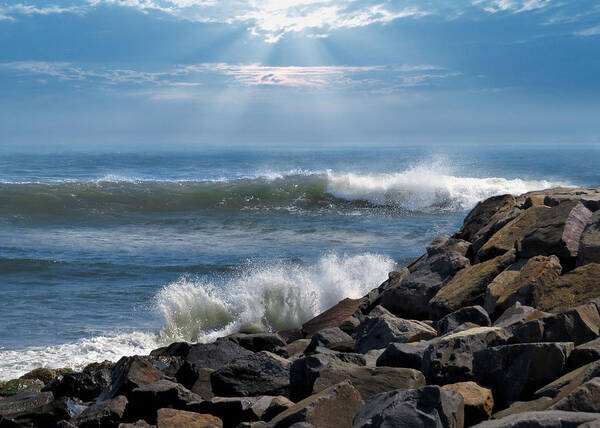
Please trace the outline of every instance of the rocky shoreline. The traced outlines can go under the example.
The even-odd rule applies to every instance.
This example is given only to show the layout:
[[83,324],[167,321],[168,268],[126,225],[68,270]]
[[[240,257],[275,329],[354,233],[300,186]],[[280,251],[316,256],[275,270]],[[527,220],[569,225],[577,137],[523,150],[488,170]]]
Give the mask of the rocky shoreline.
[[420,258],[405,269],[390,273],[389,279],[360,300],[345,300],[295,330],[254,334],[234,334],[210,344],[173,343],[146,356],[125,357],[117,362],[92,363],[82,371],[37,369],[13,381],[0,383],[0,427],[267,427],[321,428],[414,427],[600,427],[600,189],[576,189],[568,188],[493,197],[480,203],[468,214],[460,231],[453,236],[435,239]]

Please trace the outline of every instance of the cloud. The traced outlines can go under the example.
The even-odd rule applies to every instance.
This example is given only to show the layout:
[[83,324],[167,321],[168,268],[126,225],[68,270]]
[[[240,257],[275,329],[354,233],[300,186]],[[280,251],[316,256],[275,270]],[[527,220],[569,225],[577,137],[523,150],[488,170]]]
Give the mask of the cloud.
[[489,13],[508,12],[519,13],[531,11],[545,8],[551,5],[552,0],[474,0],[472,4],[481,8]]
[[573,34],[580,36],[586,36],[588,37],[593,36],[600,35],[600,25],[599,25],[579,31],[577,31]]

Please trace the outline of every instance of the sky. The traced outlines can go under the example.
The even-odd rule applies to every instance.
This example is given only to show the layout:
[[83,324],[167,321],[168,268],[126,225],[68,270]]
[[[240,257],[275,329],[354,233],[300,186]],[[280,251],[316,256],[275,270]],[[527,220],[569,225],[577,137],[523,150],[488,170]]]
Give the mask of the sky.
[[139,0],[0,0],[0,145],[97,144],[145,143],[152,144],[285,144],[457,142],[494,143],[514,142],[553,143],[600,142],[600,1],[579,0]]

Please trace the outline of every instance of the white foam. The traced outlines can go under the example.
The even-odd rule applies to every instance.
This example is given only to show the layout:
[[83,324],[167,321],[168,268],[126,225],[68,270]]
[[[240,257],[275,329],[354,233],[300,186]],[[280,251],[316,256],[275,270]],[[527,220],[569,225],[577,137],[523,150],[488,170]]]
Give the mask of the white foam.
[[157,306],[163,317],[165,327],[161,334],[162,341],[182,340],[207,342],[236,331],[255,331],[276,330],[296,327],[345,298],[359,298],[385,280],[389,271],[393,269],[395,263],[388,257],[368,253],[354,256],[325,255],[314,265],[300,265],[288,263],[269,265],[249,266],[232,277],[218,281],[211,281],[201,278],[184,278],[164,288],[156,297]]
[[399,173],[360,174],[352,173],[336,173],[331,170],[327,171],[328,186],[327,191],[336,197],[348,200],[364,200],[379,205],[394,205],[410,210],[444,209],[451,210],[464,210],[472,207],[479,201],[495,195],[504,194],[512,194],[517,195],[530,191],[559,186],[564,186],[568,184],[541,180],[510,179],[494,177],[481,178],[457,176],[448,174],[444,164],[440,162],[417,165]]

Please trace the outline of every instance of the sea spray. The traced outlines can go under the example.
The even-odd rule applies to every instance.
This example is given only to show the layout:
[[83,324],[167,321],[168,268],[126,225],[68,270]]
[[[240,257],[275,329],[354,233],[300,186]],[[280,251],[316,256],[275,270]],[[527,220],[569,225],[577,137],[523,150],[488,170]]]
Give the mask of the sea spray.
[[345,298],[359,298],[385,280],[389,271],[393,270],[395,263],[389,257],[369,253],[351,256],[341,256],[331,253],[321,257],[315,265],[305,265],[294,263],[280,263],[268,265],[249,265],[229,277],[213,280],[200,277],[196,278],[184,277],[164,288],[156,297],[156,304],[164,319],[164,328],[161,335],[163,341],[180,340],[207,342],[236,331],[249,330],[272,331],[296,327]]

